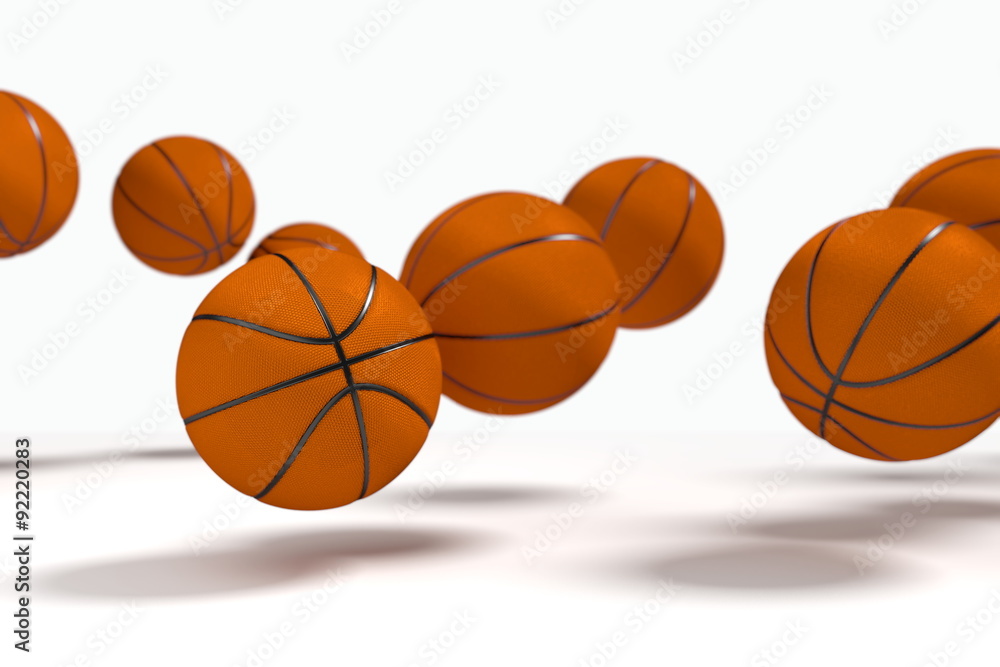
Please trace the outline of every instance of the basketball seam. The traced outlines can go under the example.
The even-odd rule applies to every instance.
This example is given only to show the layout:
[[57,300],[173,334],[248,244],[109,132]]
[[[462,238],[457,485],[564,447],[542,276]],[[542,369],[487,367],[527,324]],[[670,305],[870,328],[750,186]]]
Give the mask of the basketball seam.
[[40,226],[47,206],[49,186],[48,171],[49,167],[43,138],[41,134],[41,129],[32,113],[17,97],[7,93],[23,113],[27,121],[38,146],[42,163],[42,197],[36,219],[28,235],[25,240],[24,245],[29,245],[32,241]]
[[437,338],[468,340],[509,340],[533,337],[539,337],[567,331],[587,325],[605,319],[617,310],[618,305],[616,304],[610,308],[598,314],[581,321],[571,324],[542,330],[520,333],[485,335],[470,335],[448,334],[436,332]]
[[[984,417],[961,423],[945,425],[925,425],[894,421],[864,412],[835,399],[833,405],[856,415],[875,422],[897,427],[921,430],[946,430],[969,427],[988,420],[1000,414],[1000,408]],[[825,397],[826,393],[811,383],[794,367],[781,350],[776,341],[773,332],[769,327],[767,332],[771,343],[782,362],[805,387],[820,397]]]
[[235,192],[235,188],[233,180],[233,176],[230,162],[220,147],[215,146],[216,151],[227,177],[228,191],[228,198],[226,232],[227,239],[232,239],[232,220]]
[[[245,403],[292,386],[336,372],[342,368],[343,364],[338,363],[325,366],[245,395],[200,412],[184,419],[185,426],[187,425]],[[422,336],[371,351],[348,359],[348,363],[355,364],[393,352],[434,338],[433,333]]]
[[576,234],[553,234],[508,245],[476,258],[455,271],[433,288],[421,302],[421,308],[438,292],[442,290],[459,277],[476,267],[481,265],[497,257],[512,251],[540,243],[555,242],[585,242],[601,246],[600,241],[589,237]]
[[27,245],[27,242],[23,242],[19,240],[11,234],[7,227],[2,219],[0,219],[0,232],[3,236],[22,248]]
[[987,160],[1000,159],[1000,155],[993,155],[981,156],[970,158],[948,167],[930,176],[922,183],[915,187],[913,191],[899,202],[896,206],[903,207],[907,205],[920,191],[945,174],[967,165],[977,162]]
[[491,198],[498,195],[482,195],[465,202],[459,205],[448,215],[439,221],[438,225],[432,230],[414,257],[410,270],[404,284],[409,288],[415,275],[420,260],[433,239],[445,226],[459,215],[481,201]]
[[622,307],[623,314],[627,312],[636,305],[647,295],[654,285],[663,274],[676,253],[688,227],[696,203],[697,191],[697,186],[693,178],[688,174],[689,182],[689,201],[684,220],[676,238],[669,252],[655,274],[640,291],[638,295],[629,303]]
[[956,223],[946,222],[934,228],[909,255],[885,287],[866,317],[844,355],[828,393],[820,426],[820,433],[822,437],[826,418],[834,396],[841,384],[843,376],[864,336],[891,292],[902,278],[905,273],[917,258],[933,241],[941,236],[945,230]]
[[[891,457],[872,446],[855,434],[845,426],[833,418],[828,416],[827,418],[851,437],[876,454],[889,461],[900,461],[897,458]],[[788,402],[818,413],[822,412],[820,409],[782,393],[781,396],[784,401]]]
[[137,203],[127,192],[120,179],[116,186],[118,190],[126,201],[144,217],[160,227],[180,238],[194,245],[204,252],[209,252],[208,248],[195,239],[154,217]]
[[985,228],[994,225],[1000,224],[1000,219],[996,220],[993,220],[972,225],[970,225],[970,229],[976,230]]
[[611,227],[617,216],[620,209],[632,188],[636,185],[640,178],[655,166],[662,163],[657,159],[651,159],[641,166],[626,185],[612,206],[606,219],[600,234],[601,240],[606,240]]
[[512,399],[494,396],[477,390],[464,384],[445,372],[443,377],[460,388],[482,398],[502,403],[514,405],[538,405],[546,403],[554,403],[562,400],[570,396],[581,389],[587,383],[585,381],[575,388],[569,391],[554,397],[541,399]]
[[722,262],[721,260],[716,267],[711,277],[707,282],[695,296],[680,308],[673,311],[667,315],[648,322],[622,325],[628,328],[640,328],[653,326],[671,321],[691,310],[695,306],[710,292],[717,280],[721,272]]
[[209,219],[207,213],[196,196],[192,187],[183,173],[166,151],[157,142],[152,145],[164,158],[168,163],[180,181],[187,191],[204,222],[210,234],[210,236],[218,251],[221,266],[225,261],[221,251],[221,244]]

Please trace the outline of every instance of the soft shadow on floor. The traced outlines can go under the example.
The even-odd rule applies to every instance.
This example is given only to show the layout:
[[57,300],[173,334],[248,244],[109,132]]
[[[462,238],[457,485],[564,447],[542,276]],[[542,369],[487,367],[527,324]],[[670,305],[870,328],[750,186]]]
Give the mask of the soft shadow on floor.
[[[579,490],[565,487],[490,486],[477,486],[447,487],[437,490],[423,501],[425,506],[442,505],[456,506],[465,505],[507,505],[515,503],[547,502],[579,495]],[[400,488],[385,491],[378,496],[383,502],[405,504],[410,500],[414,490]]]
[[291,533],[248,541],[240,548],[209,548],[200,555],[187,551],[132,558],[65,569],[48,577],[47,585],[59,593],[74,596],[105,598],[202,598],[214,595],[231,594],[288,583],[299,579],[319,577],[340,566],[363,560],[366,564],[393,559],[411,559],[423,556],[442,555],[474,549],[487,539],[483,534],[434,530],[404,530],[359,529]]
[[[32,458],[31,465],[33,469],[41,468],[46,469],[81,466],[85,466],[108,461],[114,452],[110,451],[94,452],[78,455],[52,456],[41,456]],[[132,452],[118,450],[123,460],[183,460],[197,457],[197,453],[192,446],[180,447],[175,447],[141,450]],[[0,461],[0,469],[13,469],[15,465],[14,460]]]

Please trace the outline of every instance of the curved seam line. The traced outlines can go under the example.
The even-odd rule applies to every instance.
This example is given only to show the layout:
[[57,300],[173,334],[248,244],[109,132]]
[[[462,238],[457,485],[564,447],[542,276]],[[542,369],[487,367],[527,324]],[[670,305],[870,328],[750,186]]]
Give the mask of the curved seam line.
[[[189,194],[204,222],[216,247],[220,246],[220,242],[204,209],[190,184],[179,168],[166,152],[158,143],[154,143],[153,147],[161,153]],[[219,251],[220,264],[225,262],[220,249]]]
[[448,374],[444,373],[445,378],[462,389],[476,395],[489,400],[516,405],[536,405],[544,403],[549,403],[563,399],[577,392],[583,385],[572,390],[551,398],[521,400],[504,398],[490,395],[479,391],[469,387]]
[[623,313],[627,312],[641,301],[648,293],[662,275],[673,258],[686,231],[696,202],[697,188],[693,178],[688,174],[689,184],[689,198],[688,207],[680,230],[668,254],[657,271],[630,303],[625,305],[622,309]]
[[48,164],[47,157],[41,130],[34,116],[20,100],[8,93],[8,95],[21,110],[25,117],[34,136],[39,149],[42,162],[42,178],[43,182],[42,191],[42,200],[34,223],[31,230],[24,243],[25,246],[31,243],[40,226],[47,207],[48,191],[49,191]]
[[400,393],[385,386],[367,383],[356,384],[357,391],[369,391],[386,395],[394,398],[406,406],[412,411],[430,428],[434,423],[427,414],[412,400]]
[[155,224],[159,226],[182,239],[187,241],[194,245],[204,252],[209,252],[208,248],[193,238],[154,217],[139,205],[128,193],[119,180],[117,188],[127,202],[142,215]]
[[600,236],[602,240],[606,240],[608,234],[611,226],[617,217],[621,207],[630,191],[636,184],[641,177],[655,166],[662,162],[657,159],[652,159],[640,167],[630,180],[614,203],[610,210],[603,227]]
[[967,159],[932,175],[925,181],[918,186],[905,198],[896,206],[906,206],[920,191],[943,175],[966,165],[981,161],[996,159],[1000,159],[1000,155],[990,155],[988,156],[981,156]]
[[448,216],[441,220],[437,227],[433,230],[417,252],[410,269],[409,274],[404,283],[408,287],[410,287],[418,266],[420,260],[434,238],[447,224],[455,219],[461,213],[467,210],[476,204],[486,199],[490,198],[495,195],[482,195],[464,203],[454,210]]
[[617,304],[603,312],[576,323],[547,329],[522,333],[487,335],[464,335],[436,333],[437,338],[471,340],[507,340],[543,336],[566,331],[581,327],[605,319],[618,308]]
[[[828,416],[829,421],[833,422],[834,424],[865,447],[869,449],[880,456],[889,461],[899,461],[899,459],[889,456],[867,443],[845,426],[833,418]],[[781,397],[786,401],[818,413],[822,413],[819,409],[782,393]]]

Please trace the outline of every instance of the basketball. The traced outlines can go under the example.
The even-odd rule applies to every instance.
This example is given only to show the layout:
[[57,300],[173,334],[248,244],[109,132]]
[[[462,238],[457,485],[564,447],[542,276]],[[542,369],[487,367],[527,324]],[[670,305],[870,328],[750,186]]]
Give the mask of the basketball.
[[597,234],[576,213],[558,204],[529,194],[495,193],[470,199],[445,212],[422,233],[408,255],[401,278],[420,303],[436,334],[443,362],[445,395],[474,410],[502,414],[524,414],[553,406],[579,390],[600,367],[613,341],[619,319],[615,269]]
[[70,215],[77,195],[79,180],[78,165],[72,144],[61,126],[50,114],[30,100],[6,91],[0,91],[0,258],[7,258],[33,250],[55,235]]
[[771,375],[790,411],[810,430],[846,452],[870,459],[893,461],[927,459],[948,452],[972,440],[994,422],[1000,412],[1000,262],[997,249],[975,232],[942,216],[913,209],[897,208],[862,215],[832,226],[811,240],[792,260],[779,279],[771,300],[765,339]]
[[565,205],[587,220],[603,241],[617,268],[622,300],[621,325],[628,328],[652,328],[675,321],[694,309],[710,291],[721,269],[725,244],[722,220],[713,199],[699,181],[683,169],[654,158],[631,158],[608,163],[587,174],[566,197]]
[[271,234],[261,242],[251,255],[251,259],[282,252],[299,247],[318,247],[347,253],[360,259],[364,259],[362,253],[352,241],[343,234],[332,228],[325,225],[313,223],[299,223],[285,226]]
[[224,149],[206,140],[190,137],[174,137],[160,140],[142,149],[129,160],[118,177],[113,196],[113,211],[115,223],[123,242],[137,258],[152,268],[171,274],[192,275],[204,273],[217,268],[232,258],[244,244],[252,228],[255,212],[254,194],[248,176],[237,160]]
[[901,188],[892,205],[915,208],[937,213],[974,229],[1000,248],[1000,150],[983,149],[959,153],[945,158],[929,166],[920,172]]
[[267,504],[289,509],[315,510],[342,506],[374,494],[398,476],[419,452],[435,419],[441,393],[441,360],[429,325],[408,290],[386,273],[351,255],[322,248],[299,248],[249,261],[223,280],[201,303],[182,341],[177,366],[177,397],[190,439],[205,462],[232,487]]

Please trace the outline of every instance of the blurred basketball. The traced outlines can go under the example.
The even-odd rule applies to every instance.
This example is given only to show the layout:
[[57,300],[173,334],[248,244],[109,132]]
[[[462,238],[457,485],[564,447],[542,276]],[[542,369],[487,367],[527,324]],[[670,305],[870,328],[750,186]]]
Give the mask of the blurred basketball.
[[897,208],[863,215],[835,225],[811,240],[791,261],[777,283],[769,309],[766,343],[771,375],[789,409],[806,427],[844,451],[863,457],[887,461],[919,460],[946,453],[970,441],[995,421],[1000,411],[1000,263],[997,249],[978,234],[939,215],[913,209]]
[[892,205],[920,209],[937,213],[969,227],[980,233],[1000,249],[1000,150],[984,149],[959,153],[945,158],[929,166],[920,172],[901,188]]
[[619,319],[615,269],[597,234],[573,210],[528,194],[500,193],[473,198],[450,209],[433,222],[416,241],[405,263],[401,279],[421,304],[437,336],[443,361],[445,394],[467,407],[486,412],[516,414],[532,412],[557,404],[580,389],[598,369],[610,349]]
[[244,244],[252,228],[255,212],[254,194],[248,176],[238,161],[224,149],[206,140],[190,137],[174,137],[160,140],[140,150],[125,165],[116,183],[113,199],[114,220],[123,242],[136,257],[151,267],[170,274],[193,275],[213,270],[230,260]]
[[285,226],[274,232],[264,239],[252,253],[251,259],[282,252],[299,247],[313,247],[343,252],[364,260],[362,253],[350,239],[338,231],[325,225],[314,223],[299,223]]
[[441,392],[441,360],[429,325],[408,291],[388,274],[349,254],[322,249],[299,248],[249,261],[222,281],[201,304],[184,337],[177,365],[177,398],[190,437],[199,454],[218,475],[236,489],[268,504],[290,509],[311,510],[338,507],[371,495],[389,483],[409,464],[421,448],[436,415]]
[[724,252],[724,231],[719,211],[706,189],[692,175],[676,166],[651,158],[631,158],[608,163],[587,174],[567,196],[565,204],[586,219],[600,236],[615,263],[622,290],[621,325],[630,328],[646,328],[660,326],[679,319],[697,306],[711,290],[720,271]]
[[79,182],[78,163],[71,143],[62,127],[48,112],[30,100],[10,92],[0,91],[0,259],[32,251],[56,234],[70,215],[75,202]]

